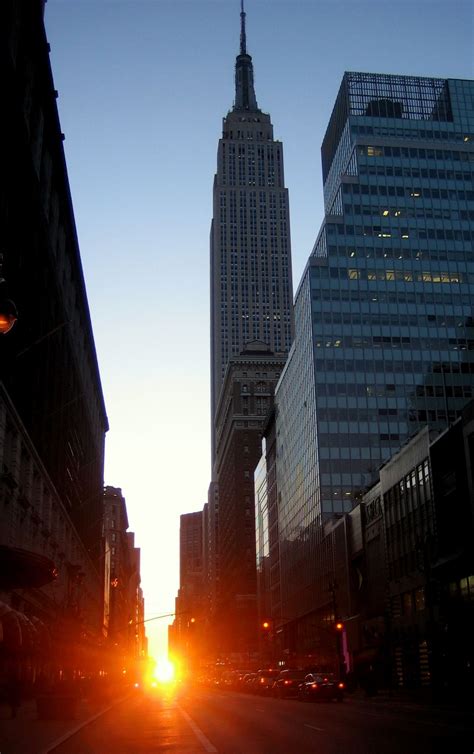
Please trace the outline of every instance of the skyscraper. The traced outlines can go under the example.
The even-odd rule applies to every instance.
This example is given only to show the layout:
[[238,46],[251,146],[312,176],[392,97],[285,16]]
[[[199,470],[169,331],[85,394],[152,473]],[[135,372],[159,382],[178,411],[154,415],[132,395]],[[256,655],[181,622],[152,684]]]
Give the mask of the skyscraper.
[[259,109],[255,95],[252,58],[247,52],[245,14],[242,0],[240,49],[235,68],[235,103],[223,121],[223,131],[218,148],[217,169],[213,191],[213,216],[210,239],[211,305],[211,379],[212,457],[215,457],[215,417],[225,370],[230,358],[239,355],[246,343],[257,340],[263,342],[275,353],[288,353],[293,336],[291,250],[288,192],[284,184],[282,143],[274,139],[270,116]]
[[424,425],[441,430],[457,417],[474,392],[474,331],[473,327],[474,273],[473,241],[474,237],[474,82],[469,81],[358,73],[345,73],[322,146],[325,218],[295,297],[295,341],[275,396],[278,445],[277,471],[282,615],[299,619],[317,610],[331,614],[330,578],[322,558],[323,523],[352,509],[363,491],[377,478],[378,468]]
[[273,391],[293,339],[293,303],[288,192],[284,184],[282,143],[274,139],[271,118],[259,108],[255,94],[252,58],[247,52],[245,14],[242,0],[240,46],[235,65],[235,99],[233,107],[224,118],[222,136],[218,145],[217,168],[213,190],[213,216],[210,238],[211,311],[211,405],[212,473],[208,568],[215,580],[211,590],[211,612],[216,638],[226,636],[222,651],[249,654],[256,645],[256,596],[255,531],[253,501],[253,472],[258,462],[264,417],[273,400]]

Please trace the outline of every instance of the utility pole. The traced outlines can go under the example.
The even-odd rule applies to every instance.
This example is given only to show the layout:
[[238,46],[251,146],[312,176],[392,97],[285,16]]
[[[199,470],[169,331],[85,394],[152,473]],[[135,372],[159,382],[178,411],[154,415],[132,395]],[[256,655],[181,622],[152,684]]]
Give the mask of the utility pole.
[[338,616],[338,610],[336,598],[336,592],[338,587],[336,579],[332,579],[329,583],[329,591],[331,595],[331,601],[334,619],[333,627],[335,635],[335,643],[337,670],[339,679],[343,679],[346,673],[346,669],[343,654],[343,649],[342,645],[344,629],[344,625]]

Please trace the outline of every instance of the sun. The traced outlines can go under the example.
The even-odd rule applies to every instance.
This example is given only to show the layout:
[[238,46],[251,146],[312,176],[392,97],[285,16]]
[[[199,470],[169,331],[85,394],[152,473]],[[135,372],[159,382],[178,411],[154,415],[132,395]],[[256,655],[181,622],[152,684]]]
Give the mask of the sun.
[[157,681],[161,683],[168,683],[174,680],[175,676],[175,668],[172,662],[165,658],[161,658],[163,659],[158,660],[154,671],[154,675]]

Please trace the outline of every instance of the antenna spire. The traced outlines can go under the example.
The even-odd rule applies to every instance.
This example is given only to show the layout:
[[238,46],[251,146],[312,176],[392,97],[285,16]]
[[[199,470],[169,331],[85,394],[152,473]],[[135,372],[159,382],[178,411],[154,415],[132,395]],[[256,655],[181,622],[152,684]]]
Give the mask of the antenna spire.
[[258,107],[255,94],[254,86],[252,57],[247,53],[246,38],[246,29],[245,25],[246,15],[244,8],[244,0],[241,0],[241,13],[240,52],[236,59],[235,76],[235,80],[236,92],[234,104],[234,110],[240,110],[257,111]]
[[241,0],[241,11],[240,15],[241,19],[241,23],[240,46],[240,54],[243,55],[247,54],[246,47],[246,33],[245,24],[246,14],[244,10],[244,0]]

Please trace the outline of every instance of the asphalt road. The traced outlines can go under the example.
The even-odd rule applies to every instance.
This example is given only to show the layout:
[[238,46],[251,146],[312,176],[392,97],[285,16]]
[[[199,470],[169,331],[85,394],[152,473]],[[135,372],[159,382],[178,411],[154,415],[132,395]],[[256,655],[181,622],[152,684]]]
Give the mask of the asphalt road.
[[428,754],[474,754],[474,719],[458,712],[422,709],[410,705],[383,704],[349,699],[342,703],[303,703],[292,700],[279,700],[223,691],[199,688],[181,690],[178,694],[166,693],[133,697],[96,720],[54,750],[54,754],[199,754]]

